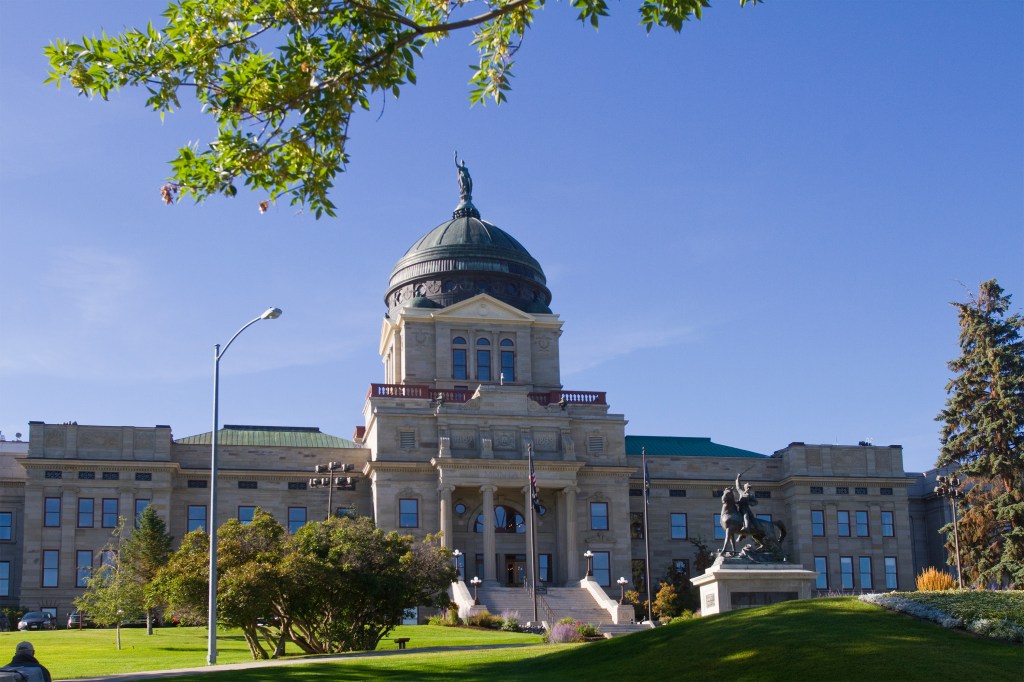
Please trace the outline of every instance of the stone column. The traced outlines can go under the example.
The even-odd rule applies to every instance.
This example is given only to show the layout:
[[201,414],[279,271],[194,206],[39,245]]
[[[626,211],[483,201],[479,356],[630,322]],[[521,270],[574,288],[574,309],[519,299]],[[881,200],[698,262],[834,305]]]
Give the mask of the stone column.
[[455,487],[448,485],[442,485],[439,489],[440,494],[439,515],[440,521],[441,543],[443,547],[453,548],[453,540],[452,535],[453,531],[452,514],[452,494]]
[[564,540],[563,546],[566,553],[567,576],[567,584],[572,585],[580,580],[580,559],[578,555],[578,542],[576,498],[577,488],[571,486],[563,489],[563,504],[566,534]]
[[483,581],[496,582],[495,561],[496,550],[494,520],[494,493],[497,487],[489,485],[485,485],[480,488],[483,499],[483,505],[482,512],[483,516],[484,542],[483,554],[484,570]]

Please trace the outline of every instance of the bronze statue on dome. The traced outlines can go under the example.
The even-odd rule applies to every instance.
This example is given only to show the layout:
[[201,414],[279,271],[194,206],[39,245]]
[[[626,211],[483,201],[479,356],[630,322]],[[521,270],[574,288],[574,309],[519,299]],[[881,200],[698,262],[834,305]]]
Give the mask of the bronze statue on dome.
[[458,179],[460,190],[461,199],[465,203],[471,202],[473,183],[468,169],[464,160],[460,163],[458,159],[458,153],[455,149],[455,163],[458,173]]

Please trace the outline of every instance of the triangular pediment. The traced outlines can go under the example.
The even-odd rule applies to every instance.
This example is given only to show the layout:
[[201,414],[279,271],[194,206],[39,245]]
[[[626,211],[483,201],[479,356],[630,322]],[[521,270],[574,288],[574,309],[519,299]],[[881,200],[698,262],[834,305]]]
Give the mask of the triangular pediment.
[[449,306],[439,311],[431,311],[431,317],[438,321],[459,320],[490,320],[532,322],[537,320],[536,316],[526,313],[487,294],[479,294],[471,298]]

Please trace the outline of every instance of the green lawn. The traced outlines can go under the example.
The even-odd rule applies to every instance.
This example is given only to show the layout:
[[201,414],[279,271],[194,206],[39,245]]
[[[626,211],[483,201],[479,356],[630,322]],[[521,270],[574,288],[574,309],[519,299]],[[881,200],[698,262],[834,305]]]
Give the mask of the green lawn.
[[[174,679],[195,682],[254,682],[264,680],[306,681],[399,679],[414,680],[612,680],[624,682],[637,679],[789,681],[899,680],[982,679],[987,681],[1024,679],[1024,648],[949,630],[847,597],[792,602],[698,619],[601,642],[566,646],[535,644],[536,636],[428,626],[403,627],[393,636],[410,636],[412,649],[399,655],[351,656],[345,660],[241,671],[216,671]],[[112,631],[33,633],[39,657],[59,678],[117,672],[203,665],[206,635],[202,629],[166,629],[149,639],[142,630],[124,631],[125,651],[114,651]],[[229,634],[221,640],[221,663],[247,660],[244,641]],[[422,647],[490,644],[519,644],[515,647],[441,652],[416,652]],[[0,633],[0,650],[22,639],[17,633]],[[395,649],[395,644],[387,641],[381,649]]]

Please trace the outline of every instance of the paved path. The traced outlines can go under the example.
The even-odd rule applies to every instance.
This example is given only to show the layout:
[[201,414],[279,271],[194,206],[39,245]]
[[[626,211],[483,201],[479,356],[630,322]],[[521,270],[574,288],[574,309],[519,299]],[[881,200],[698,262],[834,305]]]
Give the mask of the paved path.
[[374,657],[422,653],[453,652],[526,647],[537,645],[532,643],[511,643],[507,644],[474,645],[450,647],[429,647],[400,650],[392,649],[367,652],[354,652],[342,654],[296,657],[274,660],[258,661],[181,669],[132,672],[105,676],[82,678],[69,678],[66,682],[122,682],[169,679],[186,675],[202,674],[222,671],[254,669],[346,660],[354,658]]

